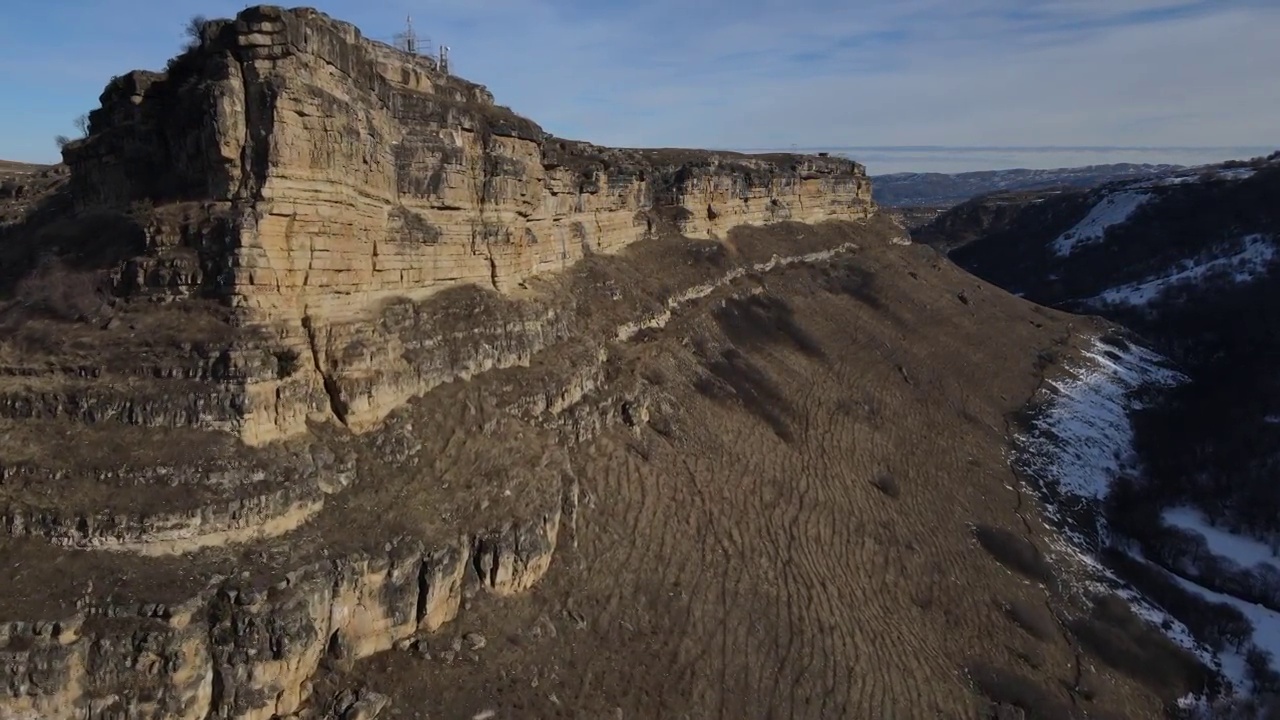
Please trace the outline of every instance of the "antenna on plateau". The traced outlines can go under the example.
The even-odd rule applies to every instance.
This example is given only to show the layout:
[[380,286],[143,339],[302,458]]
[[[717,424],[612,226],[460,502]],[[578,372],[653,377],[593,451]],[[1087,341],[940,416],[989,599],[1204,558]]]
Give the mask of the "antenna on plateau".
[[395,37],[399,47],[407,52],[416,54],[417,50],[417,37],[413,27],[411,15],[406,15],[406,28],[402,33],[398,33]]
[[441,45],[439,49],[439,56],[438,65],[441,72],[445,74],[449,74],[449,46]]

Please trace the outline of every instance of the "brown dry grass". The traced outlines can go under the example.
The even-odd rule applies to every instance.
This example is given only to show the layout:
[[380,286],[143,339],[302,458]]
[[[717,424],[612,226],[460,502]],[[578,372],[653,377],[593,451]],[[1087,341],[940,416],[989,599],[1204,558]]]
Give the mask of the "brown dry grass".
[[[1077,717],[1086,710],[1115,717],[1158,718],[1161,701],[1140,683],[1104,665],[1084,692],[1078,665],[1089,653],[1042,618],[1011,618],[991,594],[1043,607],[1048,591],[1023,579],[1052,580],[1040,551],[1048,531],[1031,515],[1026,525],[1004,460],[1003,418],[1021,405],[1038,383],[1037,355],[1065,333],[1065,317],[1047,314],[966,277],[926,248],[896,248],[869,234],[866,249],[827,268],[798,268],[744,281],[631,344],[615,349],[628,373],[661,380],[662,403],[640,435],[615,430],[575,451],[572,462],[585,494],[575,548],[561,548],[548,578],[525,599],[475,605],[431,644],[446,650],[453,635],[477,629],[490,639],[486,648],[447,664],[394,652],[368,660],[323,687],[364,683],[395,698],[388,717],[467,717],[490,708],[500,717],[978,718],[997,703],[1032,707],[1026,717]],[[1047,637],[1032,652],[1025,626]],[[955,299],[964,288],[971,303]]]
[[[871,225],[790,226],[734,233],[731,252],[714,243],[667,239],[614,258],[592,258],[582,268],[582,328],[594,337],[617,321],[600,287],[631,301],[654,303],[664,282],[678,289],[727,269],[732,254],[764,258],[857,240],[864,247],[849,258],[750,276],[680,309],[667,326],[609,346],[609,384],[646,383],[653,394],[649,424],[636,431],[619,425],[581,446],[566,450],[553,432],[502,416],[500,402],[581,361],[579,343],[549,350],[536,364],[447,385],[396,413],[385,428],[358,440],[325,429],[318,439],[358,453],[361,483],[330,499],[314,521],[287,536],[174,561],[54,551],[25,542],[0,542],[0,559],[22,564],[0,606],[19,619],[79,596],[87,583],[113,587],[113,602],[170,602],[200,591],[200,578],[242,569],[275,579],[296,565],[362,548],[378,548],[398,533],[439,540],[554,503],[563,462],[583,487],[575,533],[565,533],[549,576],[526,597],[474,604],[429,643],[443,650],[458,633],[480,631],[488,645],[449,664],[391,651],[321,680],[320,688],[364,682],[394,698],[382,717],[468,717],[491,708],[501,717],[980,718],[996,704],[1022,708],[1030,718],[1081,715],[1158,718],[1162,698],[1094,641],[1091,622],[1134,631],[1121,621],[1076,607],[1074,633],[1050,632],[1050,623],[1006,611],[1003,605],[1069,610],[1042,555],[1048,533],[1016,490],[1005,460],[1005,418],[1029,398],[1045,368],[1042,352],[1062,341],[1069,318],[1031,306],[968,277],[927,248],[889,246],[890,227]],[[1162,648],[1143,642],[1141,651],[1161,659]],[[1082,691],[1086,666],[1097,668]]]
[[9,175],[24,175],[39,172],[50,168],[53,166],[5,160],[0,160],[0,176]]

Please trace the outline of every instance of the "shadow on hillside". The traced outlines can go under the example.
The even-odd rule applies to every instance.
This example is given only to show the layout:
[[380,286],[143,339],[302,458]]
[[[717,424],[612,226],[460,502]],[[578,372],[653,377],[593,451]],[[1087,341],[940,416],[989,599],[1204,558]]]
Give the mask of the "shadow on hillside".
[[110,302],[110,271],[144,252],[146,244],[144,229],[132,215],[114,210],[75,211],[69,192],[65,185],[37,202],[21,221],[0,228],[0,329],[10,330],[15,323],[32,316],[77,321],[93,321]]

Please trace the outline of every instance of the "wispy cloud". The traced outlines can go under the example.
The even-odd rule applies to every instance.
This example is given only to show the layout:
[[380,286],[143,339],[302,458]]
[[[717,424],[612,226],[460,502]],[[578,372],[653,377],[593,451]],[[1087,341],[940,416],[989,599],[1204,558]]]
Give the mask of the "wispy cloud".
[[[645,3],[592,0],[316,0],[320,9],[361,26],[370,37],[390,39],[411,12],[421,33],[451,46],[456,71],[491,88],[499,101],[540,122],[551,132],[612,144],[738,147],[845,145],[1279,145],[1280,81],[1272,69],[1280,66],[1280,7],[1272,0],[873,0],[852,4],[842,0],[654,0]],[[194,13],[231,15],[242,3],[172,0],[161,10],[140,0],[47,0],[0,28],[0,92],[17,83],[44,87],[35,100],[74,116],[74,106],[90,107],[106,78],[133,65],[160,66],[180,43],[182,22]],[[22,137],[21,118],[0,119],[0,156],[24,154],[8,137]]]

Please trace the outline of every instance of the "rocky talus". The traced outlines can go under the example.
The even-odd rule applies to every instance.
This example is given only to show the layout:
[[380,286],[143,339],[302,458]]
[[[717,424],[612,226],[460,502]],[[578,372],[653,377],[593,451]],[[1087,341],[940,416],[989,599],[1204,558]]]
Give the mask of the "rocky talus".
[[[26,180],[0,230],[0,563],[9,570],[0,598],[0,718],[274,718],[315,711],[313,676],[438,631],[475,599],[524,593],[547,572],[557,546],[576,541],[580,481],[569,454],[608,429],[640,433],[656,400],[652,382],[631,371],[628,357],[667,322],[787,267],[828,263],[898,231],[875,218],[862,166],[830,158],[604,148],[554,137],[495,102],[486,89],[440,71],[433,62],[363,38],[355,28],[308,9],[256,7],[214,23],[162,73],[136,71],[112,78],[91,118],[90,134],[64,148],[65,165],[37,203]],[[790,229],[787,242],[730,241],[730,228],[775,223]],[[371,717],[371,703],[351,698],[343,717]],[[808,234],[799,223],[845,222]]]

